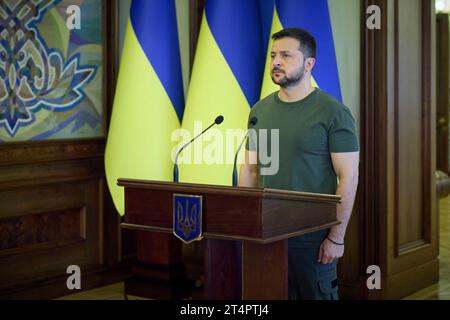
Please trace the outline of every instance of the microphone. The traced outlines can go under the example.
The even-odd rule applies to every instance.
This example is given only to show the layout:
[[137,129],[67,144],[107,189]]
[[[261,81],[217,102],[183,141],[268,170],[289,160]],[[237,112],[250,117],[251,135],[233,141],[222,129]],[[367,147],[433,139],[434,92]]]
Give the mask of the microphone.
[[[243,139],[238,147],[238,148],[235,154],[233,170],[232,181],[232,186],[235,187],[237,186],[238,182],[237,167],[236,169],[237,159],[238,155],[241,148],[248,135],[248,129],[245,136]],[[248,123],[250,127],[253,127],[257,122],[257,118],[253,116],[253,117],[250,118],[249,123]]]
[[221,115],[220,115],[215,118],[215,119],[213,123],[192,139],[181,147],[178,151],[175,158],[174,164],[173,177],[173,181],[177,183],[179,179],[178,164],[177,165],[178,158],[182,150],[196,139],[203,134],[213,126],[216,124],[218,125],[222,123],[224,119],[225,118]]

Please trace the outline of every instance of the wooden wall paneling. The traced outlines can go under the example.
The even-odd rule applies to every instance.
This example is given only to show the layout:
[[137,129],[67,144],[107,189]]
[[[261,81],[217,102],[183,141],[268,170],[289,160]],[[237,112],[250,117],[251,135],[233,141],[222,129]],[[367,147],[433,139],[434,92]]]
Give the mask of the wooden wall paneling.
[[[406,5],[399,6],[402,2],[395,1],[394,43],[395,75],[394,92],[395,136],[395,189],[396,209],[395,213],[396,225],[403,225],[408,227],[396,231],[395,246],[397,251],[395,255],[400,255],[430,242],[430,191],[431,165],[430,158],[431,154],[430,145],[430,117],[431,111],[430,88],[431,59],[430,55],[431,47],[430,38],[431,34],[430,11],[422,11],[422,1],[415,0],[414,6],[411,1]],[[417,168],[421,169],[421,174],[411,174],[411,172],[417,172]],[[408,36],[398,36],[401,34],[408,34]],[[398,14],[401,9],[402,14]]]
[[363,74],[363,92],[361,116],[362,168],[362,222],[364,249],[362,254],[364,258],[363,267],[373,264],[380,266],[382,274],[382,290],[366,290],[364,298],[398,298],[411,293],[437,280],[436,238],[437,239],[434,180],[434,130],[432,126],[434,114],[433,90],[432,37],[433,1],[425,0],[408,1],[398,0],[393,1],[366,1],[365,7],[374,3],[380,7],[383,21],[381,30],[368,30],[363,26],[364,59]]
[[[120,230],[119,226],[123,219],[119,215],[114,206],[107,184],[106,179],[102,177],[101,182],[103,193],[104,233],[107,236],[104,241],[105,263],[109,265],[116,264],[124,260],[134,260],[136,253],[136,243],[132,233],[127,230]],[[104,123],[105,138],[108,134],[115,93],[115,90],[119,66],[119,23],[118,0],[113,1],[107,1],[111,3],[104,7],[104,27],[106,31],[105,36],[106,40],[105,47],[103,54],[107,67],[104,71],[104,76],[106,89],[103,96],[105,102]]]
[[392,122],[394,133],[393,167],[394,183],[394,212],[389,213],[394,227],[393,233],[389,239],[393,251],[390,251],[392,262],[389,266],[389,273],[395,273],[410,268],[413,258],[417,266],[418,261],[427,261],[436,257],[435,243],[432,239],[432,220],[436,220],[436,212],[433,207],[433,198],[435,197],[434,178],[435,165],[432,161],[432,133],[431,118],[434,108],[432,104],[431,90],[432,86],[431,45],[431,1],[425,0],[409,1],[399,0],[394,2],[394,76],[393,92],[394,98],[392,107],[394,111],[394,118]]
[[[15,292],[36,286],[37,282],[57,277],[66,277],[66,268],[71,264],[79,265],[83,271],[99,267],[103,264],[102,232],[103,220],[101,208],[102,192],[99,183],[103,168],[101,147],[93,141],[85,142],[77,141],[72,143],[54,141],[47,143],[16,144],[12,147],[7,144],[0,146],[0,270],[0,295]],[[39,160],[34,163],[30,155],[34,152],[39,155]],[[78,153],[78,157],[70,159],[70,153]],[[86,150],[91,151],[91,158],[87,156]],[[65,284],[59,291],[66,291]],[[54,149],[63,151],[53,154]]]
[[437,169],[448,174],[449,170],[448,164],[449,164],[448,144],[449,138],[449,132],[448,128],[449,124],[449,44],[449,14],[440,13],[436,15],[436,34],[437,38],[436,47],[436,63],[440,67],[436,69],[436,77],[437,95],[436,99],[437,103],[437,119],[436,123],[437,129],[436,147],[437,151],[436,155],[437,159]]
[[[387,154],[388,136],[387,125],[388,121],[387,98],[387,49],[389,1],[385,0],[366,0],[361,7],[361,30],[362,42],[361,53],[362,57],[361,62],[361,90],[360,131],[361,151],[360,157],[359,204],[359,213],[360,217],[359,234],[360,249],[359,253],[360,281],[360,290],[357,298],[364,298],[375,299],[381,297],[381,292],[377,290],[368,290],[366,283],[367,276],[366,268],[371,265],[376,265],[380,267],[382,276],[386,276],[386,241],[387,225],[386,214],[388,197],[387,188],[388,177],[387,173]],[[381,18],[381,29],[369,30],[366,26],[366,8],[371,5],[376,5],[380,8]]]

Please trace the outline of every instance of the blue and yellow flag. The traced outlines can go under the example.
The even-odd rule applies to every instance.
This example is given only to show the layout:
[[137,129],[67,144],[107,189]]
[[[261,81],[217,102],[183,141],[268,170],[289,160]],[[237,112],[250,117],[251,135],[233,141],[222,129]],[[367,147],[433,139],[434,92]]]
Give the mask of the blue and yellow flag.
[[[180,163],[180,181],[212,184],[231,185],[234,152],[238,144],[238,136],[234,141],[234,145],[230,144],[230,140],[226,141],[226,129],[246,129],[250,108],[259,98],[264,65],[265,52],[261,4],[266,1],[252,0],[207,0],[205,6],[195,57],[183,121],[182,128],[188,130],[193,137],[201,128],[194,128],[196,122],[203,129],[213,122],[217,115],[223,115],[225,120],[220,126],[215,127],[221,134],[209,132],[195,142],[191,148],[192,153],[187,150],[183,151],[185,159],[191,160],[190,164]],[[204,156],[211,156],[209,160]]]
[[172,132],[180,127],[184,104],[179,45],[174,0],[132,0],[130,16],[126,31],[124,46],[105,153],[105,166],[107,181],[115,206],[120,214],[124,215],[124,199],[123,188],[117,186],[117,178],[133,178],[163,180],[171,180],[173,164],[171,157],[171,152],[175,142],[171,141]]
[[[317,48],[316,63],[313,69],[313,74],[312,81],[313,85],[320,88],[333,96],[340,101],[342,101],[336,57],[331,24],[327,0],[276,0],[276,7],[273,15],[271,35],[283,29],[292,27],[305,29],[313,35],[317,44]],[[269,51],[266,60],[266,65],[261,96],[263,98],[280,88],[272,82],[270,75],[270,50],[273,41],[271,38],[268,45]]]

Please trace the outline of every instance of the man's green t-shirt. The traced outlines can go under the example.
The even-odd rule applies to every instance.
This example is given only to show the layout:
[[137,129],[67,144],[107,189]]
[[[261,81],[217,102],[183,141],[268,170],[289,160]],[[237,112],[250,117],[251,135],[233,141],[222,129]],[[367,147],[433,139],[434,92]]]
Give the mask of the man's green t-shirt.
[[[354,118],[348,108],[320,89],[316,89],[302,100],[294,102],[284,102],[279,99],[277,91],[256,103],[252,109],[249,117],[257,117],[257,124],[252,128],[256,129],[257,136],[250,134],[246,146],[248,150],[258,151],[258,187],[330,194],[335,194],[337,186],[337,177],[332,164],[330,153],[351,152],[359,151],[359,147]],[[326,237],[328,230],[321,231],[294,238],[289,241],[290,247],[296,243],[304,243],[316,246]],[[276,172],[276,149],[275,141],[277,136],[276,129],[278,129],[279,142],[278,147],[279,154],[278,161],[278,168]],[[261,168],[265,168],[269,174],[262,174]]]

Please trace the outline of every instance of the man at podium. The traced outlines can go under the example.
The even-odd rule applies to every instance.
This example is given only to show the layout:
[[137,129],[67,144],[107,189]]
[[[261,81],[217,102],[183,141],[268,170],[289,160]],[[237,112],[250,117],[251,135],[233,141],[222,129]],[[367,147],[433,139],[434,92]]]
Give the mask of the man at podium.
[[[273,43],[271,50],[271,77],[273,82],[279,86],[279,91],[273,93],[256,103],[252,109],[249,118],[256,117],[257,121],[253,128],[256,135],[250,134],[246,145],[245,162],[240,169],[239,186],[270,188],[328,194],[339,194],[343,200],[337,206],[337,219],[342,223],[331,228],[292,238],[288,241],[289,279],[289,299],[338,299],[337,274],[336,267],[338,259],[344,255],[344,238],[347,225],[352,211],[358,180],[359,145],[355,125],[355,121],[349,109],[330,95],[312,85],[312,73],[316,60],[316,43],[314,37],[305,29],[287,28],[272,35]],[[269,155],[278,158],[279,164],[276,172],[267,169],[272,164],[261,160],[261,155]],[[279,155],[271,154],[278,149]],[[262,130],[268,134],[262,135]]]

